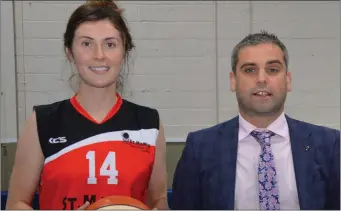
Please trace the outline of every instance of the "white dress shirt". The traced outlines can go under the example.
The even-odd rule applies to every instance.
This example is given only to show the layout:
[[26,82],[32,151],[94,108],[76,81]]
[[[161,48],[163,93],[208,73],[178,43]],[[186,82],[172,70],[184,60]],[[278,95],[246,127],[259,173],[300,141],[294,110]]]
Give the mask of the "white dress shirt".
[[[259,157],[261,150],[260,144],[250,134],[254,129],[261,131],[265,129],[258,129],[244,119],[239,115],[238,153],[237,156],[236,182],[235,197],[235,209],[259,209],[259,197],[258,174],[258,167]],[[274,121],[267,129],[275,133],[276,135],[272,137],[270,142],[273,155],[274,155],[275,164],[277,175],[276,177],[278,182],[280,206],[281,209],[300,209],[299,206],[294,169],[290,141],[289,131],[286,119],[284,113],[279,118]]]

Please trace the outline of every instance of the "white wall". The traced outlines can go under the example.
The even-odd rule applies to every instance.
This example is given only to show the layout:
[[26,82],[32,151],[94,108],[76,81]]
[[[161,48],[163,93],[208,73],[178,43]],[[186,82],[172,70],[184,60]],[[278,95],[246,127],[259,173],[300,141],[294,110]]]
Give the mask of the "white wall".
[[[264,1],[172,1],[121,1],[120,5],[124,8],[137,48],[135,56],[135,63],[131,70],[126,86],[127,99],[145,105],[157,108],[161,115],[169,141],[183,140],[188,132],[212,125],[237,115],[237,105],[234,94],[229,91],[230,56],[233,46],[248,33],[257,32],[263,29],[276,33],[288,47],[290,60],[289,68],[293,75],[293,91],[289,94],[286,110],[289,115],[310,122],[340,129],[340,15],[339,2],[299,1]],[[66,26],[66,21],[74,9],[85,1],[15,1],[16,53],[18,84],[18,111],[20,128],[35,104],[52,102],[70,96],[71,92],[66,80],[70,75],[70,68],[63,54],[62,36]]]
[[17,134],[17,105],[16,84],[15,61],[15,50],[14,46],[15,42],[14,31],[13,4],[13,2],[9,1],[0,1],[0,5],[1,13],[0,11],[1,29],[1,39],[0,43],[1,49],[1,55],[0,62],[1,66],[0,73],[0,120],[0,134],[1,142],[11,142],[16,140]]

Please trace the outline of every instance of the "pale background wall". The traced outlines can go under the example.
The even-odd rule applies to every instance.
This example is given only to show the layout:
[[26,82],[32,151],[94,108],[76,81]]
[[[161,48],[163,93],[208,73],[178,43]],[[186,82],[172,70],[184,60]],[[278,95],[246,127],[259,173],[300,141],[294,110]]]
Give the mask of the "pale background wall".
[[[286,111],[291,117],[340,129],[340,2],[336,1],[180,1],[124,1],[118,2],[125,10],[125,15],[137,47],[130,73],[125,85],[125,97],[129,100],[158,109],[164,123],[168,142],[184,141],[188,132],[213,125],[237,115],[237,105],[234,94],[229,91],[230,56],[233,46],[247,34],[264,29],[277,34],[287,46],[289,53],[289,69],[293,75],[293,90],[287,98]],[[63,53],[62,37],[66,26],[66,21],[74,9],[85,1],[24,1],[14,2],[14,32],[9,27],[8,42],[1,42],[9,45],[12,41],[10,35],[11,31],[15,36],[15,51],[5,47],[6,54],[1,49],[1,60],[7,55],[5,63],[1,63],[1,85],[3,94],[1,101],[1,141],[13,140],[16,133],[20,132],[27,116],[31,113],[33,104],[48,103],[68,97],[72,94],[67,80],[70,75],[70,67]],[[167,147],[170,178],[184,144],[169,143]],[[12,99],[14,78],[16,70],[16,84],[17,101]],[[6,163],[10,169],[13,156],[13,145]],[[6,17],[6,25],[11,26],[10,18]],[[11,116],[18,116],[18,121],[12,120]],[[12,61],[14,52],[16,69]],[[6,127],[7,122],[14,126]],[[7,31],[2,30],[1,36]]]

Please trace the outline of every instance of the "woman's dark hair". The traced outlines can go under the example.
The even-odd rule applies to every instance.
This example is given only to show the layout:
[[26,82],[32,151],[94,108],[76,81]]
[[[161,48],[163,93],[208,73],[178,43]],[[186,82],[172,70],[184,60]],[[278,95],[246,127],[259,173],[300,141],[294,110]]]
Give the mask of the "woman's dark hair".
[[[111,0],[88,0],[86,3],[78,7],[72,14],[69,19],[64,36],[64,50],[70,49],[72,53],[72,45],[76,29],[80,26],[79,25],[85,22],[92,21],[109,20],[120,33],[121,38],[123,42],[124,51],[124,60],[128,68],[128,61],[130,52],[135,46],[128,28],[122,15],[122,10]],[[123,88],[123,76],[121,72],[116,84],[118,89]],[[71,80],[73,76],[69,79]]]

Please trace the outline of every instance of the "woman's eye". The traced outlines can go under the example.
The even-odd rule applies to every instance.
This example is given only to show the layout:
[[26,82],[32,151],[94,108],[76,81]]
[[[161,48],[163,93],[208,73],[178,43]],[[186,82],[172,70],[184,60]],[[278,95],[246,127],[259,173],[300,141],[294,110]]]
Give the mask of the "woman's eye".
[[86,41],[81,43],[83,44],[82,45],[86,47],[89,47],[91,45],[90,42]]
[[111,48],[116,47],[115,43],[109,43],[107,44],[109,48]]

